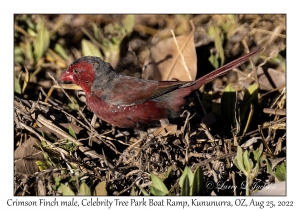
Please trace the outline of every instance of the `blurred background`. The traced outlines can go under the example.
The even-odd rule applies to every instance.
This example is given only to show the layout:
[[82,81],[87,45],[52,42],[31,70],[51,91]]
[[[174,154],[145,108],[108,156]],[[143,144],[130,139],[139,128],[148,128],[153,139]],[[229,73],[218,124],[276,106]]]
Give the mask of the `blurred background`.
[[[268,63],[269,67],[274,67],[281,72],[285,72],[285,38],[286,24],[285,15],[258,15],[254,14],[240,15],[191,15],[92,15],[22,15],[15,15],[14,30],[14,58],[15,86],[21,86],[14,91],[30,98],[38,96],[38,86],[48,89],[53,84],[46,73],[52,73],[57,79],[70,63],[81,56],[90,55],[97,56],[108,62],[119,72],[132,76],[141,77],[143,67],[149,60],[150,49],[162,40],[172,37],[171,29],[176,36],[185,36],[183,40],[193,40],[186,48],[195,47],[196,53],[188,53],[185,57],[192,57],[191,65],[196,66],[197,78],[226,63],[241,55],[245,52],[245,44],[249,50],[265,46],[265,56],[272,56]],[[176,50],[165,46],[169,43],[165,43],[151,54],[162,54],[161,49]],[[150,75],[154,73],[149,73],[144,78],[153,79]],[[192,33],[192,37],[187,36]]]

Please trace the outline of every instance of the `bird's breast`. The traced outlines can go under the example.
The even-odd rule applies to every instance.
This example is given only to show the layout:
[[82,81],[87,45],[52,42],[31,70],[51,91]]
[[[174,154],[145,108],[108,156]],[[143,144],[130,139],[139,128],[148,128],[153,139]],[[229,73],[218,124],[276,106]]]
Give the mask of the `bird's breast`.
[[159,120],[168,117],[168,109],[161,103],[157,102],[153,100],[149,100],[142,103],[129,106],[123,105],[122,104],[118,105],[112,105],[108,103],[100,97],[89,95],[91,96],[87,96],[87,103],[91,110],[93,112],[101,119],[115,126],[126,128],[135,128],[154,125],[152,124],[157,124]]

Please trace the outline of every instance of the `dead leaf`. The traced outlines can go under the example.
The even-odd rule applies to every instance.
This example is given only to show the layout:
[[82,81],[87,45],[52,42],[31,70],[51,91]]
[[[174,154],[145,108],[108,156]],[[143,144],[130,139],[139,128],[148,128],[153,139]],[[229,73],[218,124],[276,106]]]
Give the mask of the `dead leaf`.
[[[173,37],[162,40],[150,49],[150,53],[144,64],[142,78],[146,79],[159,80],[175,80],[188,81],[195,80],[197,72],[197,60],[196,51],[194,43],[194,30],[188,35],[183,35],[176,37],[176,40],[181,53],[180,55],[176,43]],[[183,55],[184,63],[182,59],[181,54]]]
[[[269,91],[275,89],[275,88],[284,86],[286,84],[285,73],[281,72],[282,71],[275,70],[270,68],[266,70],[264,70],[260,67],[257,68],[257,73],[259,82],[259,86],[261,90],[264,90]],[[254,80],[254,77],[245,75],[246,74],[240,71],[237,71],[238,75],[238,76],[240,79],[238,86],[240,86],[239,89],[246,87],[252,84]]]
[[260,89],[269,91],[274,89],[278,87],[284,86],[286,84],[285,73],[269,68],[265,71],[261,68],[258,68],[257,73],[259,79],[259,83],[265,85],[260,85]]
[[103,181],[98,184],[97,185],[95,188],[94,193],[95,196],[107,196],[106,185],[106,181]]
[[170,124],[172,123],[168,124],[165,128],[166,129],[164,129],[159,133],[162,135],[166,135],[167,133],[171,135],[172,135],[176,134],[177,130],[177,125],[175,124]]
[[255,143],[259,140],[261,140],[261,137],[253,137],[248,140],[243,144],[240,146],[244,149],[246,149]]
[[270,161],[272,165],[272,170],[274,170],[277,165],[286,159],[286,157],[281,157],[283,158],[277,158],[270,160]]
[[22,145],[17,148],[14,153],[15,167],[15,172],[17,173],[30,174],[34,174],[34,173],[39,171],[39,169],[36,163],[36,161],[42,161],[44,160],[43,155],[40,151],[33,147],[34,144],[35,146],[37,141],[38,142],[35,138],[31,137],[29,139],[25,141]]

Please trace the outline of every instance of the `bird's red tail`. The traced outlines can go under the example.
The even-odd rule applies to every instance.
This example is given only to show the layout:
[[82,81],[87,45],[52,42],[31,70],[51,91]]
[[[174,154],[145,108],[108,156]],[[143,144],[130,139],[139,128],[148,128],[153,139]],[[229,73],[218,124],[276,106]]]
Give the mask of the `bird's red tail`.
[[248,60],[248,58],[256,54],[257,54],[263,50],[263,48],[251,52],[229,63],[209,73],[195,81],[196,84],[192,86],[196,89],[209,82],[210,82],[216,78],[223,75],[232,69],[236,67],[241,65]]

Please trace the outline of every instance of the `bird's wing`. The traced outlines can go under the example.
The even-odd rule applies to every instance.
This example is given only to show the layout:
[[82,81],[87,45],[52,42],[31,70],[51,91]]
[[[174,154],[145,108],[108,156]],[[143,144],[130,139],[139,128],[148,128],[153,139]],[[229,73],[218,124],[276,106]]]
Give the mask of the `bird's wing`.
[[153,99],[163,95],[176,89],[190,86],[194,84],[194,81],[189,82],[181,81],[159,81],[157,86],[155,90],[152,94],[152,95],[147,98],[149,99]]
[[113,88],[101,93],[101,97],[104,97],[106,102],[110,103],[112,105],[133,106],[131,105],[139,104],[151,99],[154,99],[169,92],[179,88],[184,87],[190,84],[193,84],[193,82],[171,81],[165,81],[145,80],[137,78],[123,76],[119,78],[118,83],[113,85]]

